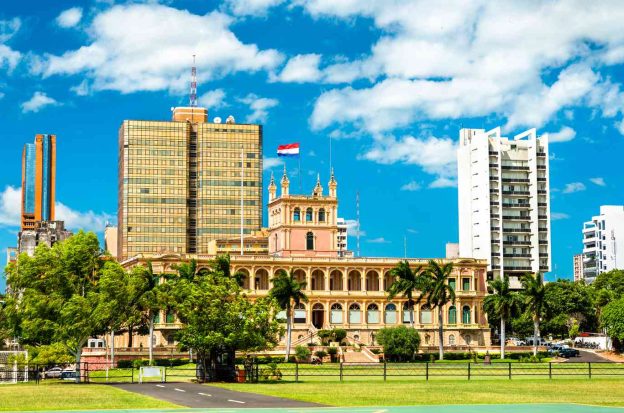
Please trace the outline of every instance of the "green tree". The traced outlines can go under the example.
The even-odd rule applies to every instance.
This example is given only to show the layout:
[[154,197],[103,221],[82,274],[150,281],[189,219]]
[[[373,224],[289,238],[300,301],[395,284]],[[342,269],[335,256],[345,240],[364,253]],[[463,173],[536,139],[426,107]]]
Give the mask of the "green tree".
[[206,380],[208,371],[215,371],[218,355],[223,354],[232,354],[236,351],[262,351],[276,344],[281,330],[279,324],[273,317],[278,305],[272,297],[261,298],[252,302],[242,293],[242,289],[233,277],[227,277],[222,273],[215,271],[187,271],[191,266],[182,265],[185,276],[173,279],[168,282],[173,306],[182,325],[178,335],[178,340],[181,345],[193,349],[196,353],[204,375],[201,380]]
[[292,272],[287,274],[285,270],[280,270],[272,280],[273,286],[269,292],[269,296],[275,299],[281,309],[285,311],[286,315],[286,323],[287,329],[285,362],[288,362],[290,354],[292,325],[292,304],[296,305],[302,302],[307,302],[308,298],[303,291],[307,285],[305,281],[299,282],[294,278]]
[[519,316],[511,319],[511,328],[515,336],[524,338],[527,337],[533,333],[533,321],[531,316],[526,312],[522,312]]
[[624,350],[624,298],[621,298],[608,304],[603,309],[600,319],[601,325],[606,331],[608,335],[612,339],[614,347],[620,351]]
[[575,320],[579,323],[579,327],[586,331],[591,331],[597,329],[597,322],[596,309],[594,299],[595,294],[593,288],[582,282],[574,282],[567,280],[559,280],[545,284],[545,299],[548,304],[548,308],[544,318],[547,320],[542,327],[542,332],[544,335],[549,334],[557,335],[561,337],[567,337],[569,328],[573,324]]
[[27,345],[47,345],[60,342],[73,357],[78,369],[80,366],[81,352],[89,337],[104,333],[119,321],[127,304],[127,274],[119,264],[103,257],[95,234],[81,231],[63,242],[56,243],[51,249],[42,243],[37,247],[33,257],[29,257],[25,254],[20,255],[16,263],[9,264],[6,270],[8,283],[10,292],[7,297],[7,307],[11,336],[18,337],[21,343]]
[[615,269],[610,271],[599,274],[596,278],[592,285],[595,290],[600,290],[604,289],[613,292],[618,299],[624,295],[624,270],[619,269]]
[[546,311],[548,307],[546,296],[545,288],[542,275],[539,273],[534,274],[528,273],[522,276],[520,280],[523,287],[522,293],[524,298],[524,303],[528,312],[532,318],[533,322],[534,344],[534,355],[537,356],[538,344],[538,338],[540,335],[540,324],[541,318]]
[[412,360],[420,344],[420,335],[415,329],[404,326],[400,326],[396,327],[389,327],[380,329],[377,335],[378,343],[383,346],[385,356],[390,359],[399,361]]
[[455,301],[455,291],[448,281],[453,269],[453,263],[441,264],[434,260],[429,260],[429,264],[421,275],[421,293],[419,298],[419,302],[424,298],[426,303],[431,309],[438,308],[438,330],[439,352],[439,360],[443,360],[444,351],[443,346],[444,339],[443,332],[443,310],[447,303],[451,303]]
[[514,316],[520,312],[521,306],[521,300],[517,293],[510,290],[509,283],[509,277],[505,274],[503,279],[499,278],[489,281],[489,295],[484,298],[483,305],[484,311],[489,315],[493,315],[500,320],[500,331],[501,359],[505,359],[506,330],[505,332],[506,323]]
[[391,285],[387,287],[388,296],[388,300],[391,300],[400,294],[407,300],[410,318],[410,326],[414,329],[414,302],[413,297],[415,292],[419,290],[421,279],[420,277],[422,266],[419,266],[413,270],[411,269],[408,261],[404,260],[399,262],[390,272],[395,279],[395,280]]

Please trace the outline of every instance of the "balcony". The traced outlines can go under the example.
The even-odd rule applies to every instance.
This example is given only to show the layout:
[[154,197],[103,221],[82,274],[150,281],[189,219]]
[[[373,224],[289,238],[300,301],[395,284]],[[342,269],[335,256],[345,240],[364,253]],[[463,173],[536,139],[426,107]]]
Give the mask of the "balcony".
[[540,182],[546,182],[547,180],[547,178],[545,177],[537,177],[537,181]]
[[542,165],[538,164],[537,167],[538,170],[546,170],[546,165]]
[[539,255],[539,257],[548,257],[549,254],[548,253],[544,253],[540,252]]
[[512,215],[503,215],[503,219],[514,220],[530,220],[530,216]]
[[508,183],[506,182],[521,183],[529,183],[530,181],[530,179],[522,178],[502,178],[502,182]]
[[531,254],[527,254],[509,253],[505,253],[504,252],[503,257],[508,258],[531,258]]
[[531,245],[531,241],[503,241],[503,245],[522,245],[526,246],[527,245]]
[[530,195],[530,192],[528,191],[514,191],[504,190],[501,192],[505,195],[519,196],[523,196]]
[[546,215],[538,215],[538,219],[543,220],[549,219],[548,218],[548,216]]
[[529,171],[529,167],[527,166],[508,165],[503,165],[502,164],[501,169],[505,170],[520,171]]
[[544,152],[537,152],[537,155],[540,156],[546,156],[546,153]]
[[539,245],[548,245],[548,240],[539,240]]
[[548,204],[544,202],[538,202],[538,206],[543,207],[547,207]]
[[502,206],[508,208],[530,208],[530,205],[528,204],[521,204],[507,203],[503,203]]
[[518,233],[530,233],[532,229],[528,228],[507,228],[503,227],[503,232]]

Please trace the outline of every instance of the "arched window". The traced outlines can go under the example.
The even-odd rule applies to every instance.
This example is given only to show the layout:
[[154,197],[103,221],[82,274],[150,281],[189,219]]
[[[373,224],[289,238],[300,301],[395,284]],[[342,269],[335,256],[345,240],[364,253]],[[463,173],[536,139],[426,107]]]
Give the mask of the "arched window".
[[[408,324],[412,323],[411,322],[411,317],[410,306],[408,302],[404,302],[406,303],[403,303],[403,323]],[[413,321],[415,322],[416,320],[414,319]]]
[[325,212],[324,208],[321,208],[318,213],[318,221],[321,222],[325,222]]
[[462,322],[465,324],[470,324],[471,322],[471,311],[469,306],[464,306],[462,310]]
[[305,306],[303,303],[299,303],[294,306],[294,323],[306,323],[306,318],[307,314]]
[[367,323],[370,323],[375,324],[380,322],[379,311],[379,307],[375,304],[369,304],[367,308]]
[[343,320],[343,315],[342,306],[337,303],[332,305],[330,315],[330,323],[335,324],[342,324]]
[[314,250],[314,235],[312,232],[308,232],[306,235],[306,249],[309,250]]
[[384,318],[385,324],[396,324],[397,320],[396,309],[396,305],[391,303],[386,305],[385,310],[385,320]]
[[432,322],[432,312],[430,307],[426,305],[421,306],[420,315],[420,323],[423,324],[431,324]]
[[312,222],[313,220],[313,212],[312,208],[307,208],[306,211],[306,218],[305,216],[306,222]]
[[359,305],[355,303],[350,305],[349,310],[349,323],[357,324],[361,323],[361,310]]
[[452,333],[449,337],[449,345],[454,346],[456,344],[455,341],[455,337]]
[[294,210],[293,217],[293,221],[298,222],[302,221],[301,220],[301,213],[299,208],[295,208]]
[[165,320],[167,324],[173,324],[175,321],[175,315],[173,311],[169,310],[166,313],[166,320]]
[[448,323],[451,324],[456,324],[457,322],[457,315],[456,313],[457,311],[455,306],[451,306],[449,309],[448,316]]

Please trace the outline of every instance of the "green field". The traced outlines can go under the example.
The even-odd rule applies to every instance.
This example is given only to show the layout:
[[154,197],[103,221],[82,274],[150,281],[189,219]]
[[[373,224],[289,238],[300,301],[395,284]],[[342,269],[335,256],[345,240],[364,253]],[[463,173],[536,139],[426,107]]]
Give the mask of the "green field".
[[379,406],[473,404],[572,403],[609,406],[624,406],[624,381],[620,379],[588,379],[506,381],[498,379],[471,382],[454,380],[389,382],[377,382],[372,384],[360,382],[271,383],[248,384],[217,384],[217,386],[233,390],[243,391],[318,403],[335,406]]
[[180,406],[149,397],[102,385],[78,385],[71,383],[60,383],[58,384],[39,385],[33,384],[9,384],[0,386],[0,411],[63,410],[116,409],[138,409],[175,408]]

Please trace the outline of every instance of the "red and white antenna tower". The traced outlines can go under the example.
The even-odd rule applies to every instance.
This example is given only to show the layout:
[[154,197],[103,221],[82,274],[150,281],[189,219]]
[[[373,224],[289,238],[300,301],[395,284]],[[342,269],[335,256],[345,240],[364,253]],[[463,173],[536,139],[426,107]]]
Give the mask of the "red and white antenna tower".
[[197,83],[196,72],[195,59],[195,55],[193,55],[193,65],[191,71],[191,75],[190,96],[190,106],[193,107],[197,107]]

